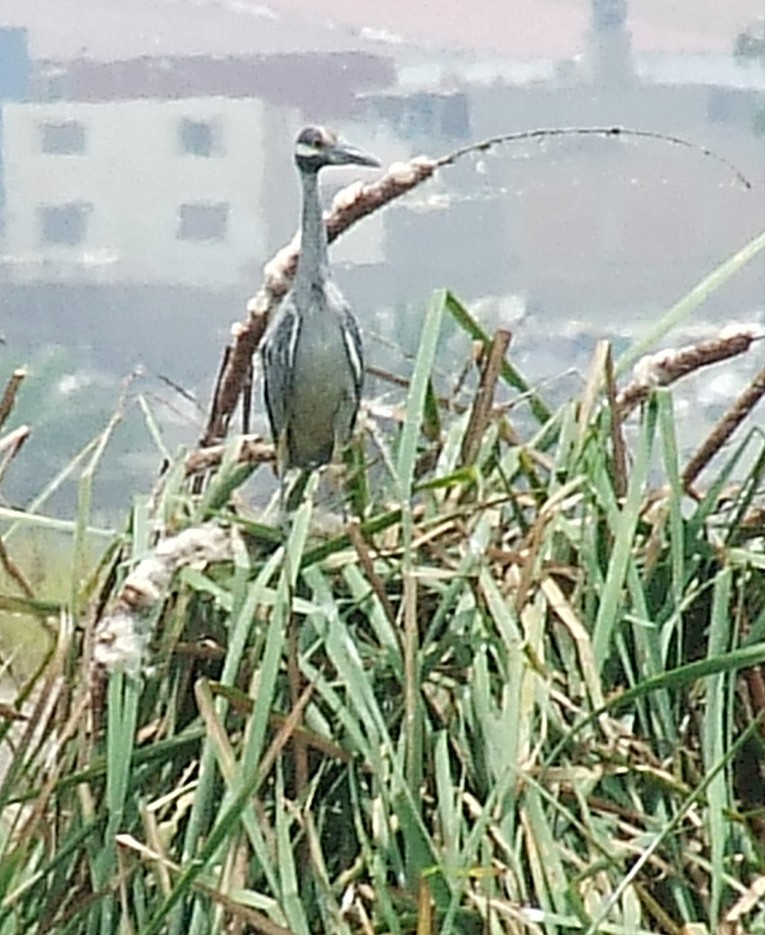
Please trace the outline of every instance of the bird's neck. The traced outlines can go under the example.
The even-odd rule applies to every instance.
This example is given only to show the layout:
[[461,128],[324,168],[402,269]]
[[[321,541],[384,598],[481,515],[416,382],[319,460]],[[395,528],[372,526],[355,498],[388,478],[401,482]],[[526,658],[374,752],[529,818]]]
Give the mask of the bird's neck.
[[301,244],[294,285],[294,289],[309,288],[317,282],[321,282],[327,277],[329,269],[327,236],[319,194],[318,172],[301,172],[303,192]]

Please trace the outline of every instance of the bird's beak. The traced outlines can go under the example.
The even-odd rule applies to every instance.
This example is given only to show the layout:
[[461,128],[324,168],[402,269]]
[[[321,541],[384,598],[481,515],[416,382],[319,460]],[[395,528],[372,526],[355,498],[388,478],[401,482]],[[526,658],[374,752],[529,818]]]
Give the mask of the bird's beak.
[[382,164],[377,158],[357,148],[342,141],[338,141],[332,148],[330,152],[330,160],[332,165],[347,165],[352,164],[371,167],[378,167]]

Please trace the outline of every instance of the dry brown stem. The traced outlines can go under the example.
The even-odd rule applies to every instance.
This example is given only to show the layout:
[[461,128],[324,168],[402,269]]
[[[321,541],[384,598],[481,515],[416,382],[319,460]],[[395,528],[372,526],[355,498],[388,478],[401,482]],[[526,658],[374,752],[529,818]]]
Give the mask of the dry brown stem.
[[0,483],[2,483],[9,466],[30,434],[31,430],[28,425],[23,425],[8,433],[0,440],[0,477]]
[[140,673],[149,636],[143,625],[144,616],[166,598],[174,575],[182,567],[203,567],[210,563],[229,560],[233,553],[235,532],[222,529],[212,524],[206,524],[196,527],[191,527],[172,537],[161,539],[148,557],[139,562],[123,583],[108,614],[97,621],[94,635],[93,658],[96,670],[123,671],[134,676]]
[[34,598],[34,591],[21,570],[12,558],[8,552],[4,541],[0,537],[0,563],[10,578],[15,581],[24,595],[30,599]]
[[613,469],[614,487],[617,497],[622,498],[626,496],[628,487],[627,448],[623,431],[622,418],[617,402],[617,394],[613,358],[610,345],[605,362],[606,393],[611,414],[611,435],[614,463]]
[[485,356],[478,388],[463,441],[461,456],[463,464],[468,465],[472,463],[477,455],[488,424],[492,408],[497,381],[512,337],[510,331],[501,329],[496,332],[489,350]]
[[[293,709],[298,706],[301,693],[305,688],[299,660],[300,656],[299,641],[299,624],[297,616],[293,613],[290,617],[288,628],[287,671],[290,699]],[[294,759],[294,795],[297,800],[302,800],[305,795],[309,780],[308,757],[308,747],[300,731],[301,722],[298,721],[292,740],[292,748]],[[305,841],[301,847],[301,861],[306,859],[305,848]]]
[[361,531],[359,521],[354,521],[348,524],[347,531],[350,541],[357,553],[361,565],[370,582],[372,587],[391,626],[395,632],[397,628],[396,615],[384,583],[376,571],[370,551]]
[[[240,463],[246,463],[257,464],[273,462],[275,458],[274,448],[273,444],[264,440],[260,436],[252,435],[240,436],[236,460]],[[185,467],[185,474],[189,476],[207,471],[218,466],[221,462],[227,447],[224,442],[191,452],[186,458]]]
[[738,397],[717,423],[704,441],[696,451],[684,469],[682,476],[683,485],[687,489],[691,488],[697,477],[733,434],[746,417],[765,394],[765,367],[758,372],[749,385]]
[[7,382],[0,401],[0,429],[5,424],[13,408],[20,386],[27,374],[26,368],[18,368],[12,374]]
[[731,333],[724,333],[717,338],[676,349],[664,350],[640,359],[634,367],[634,379],[618,395],[616,401],[618,414],[623,418],[637,406],[647,399],[652,389],[658,386],[667,386],[701,368],[741,354],[747,351],[758,336],[751,328],[744,328]]

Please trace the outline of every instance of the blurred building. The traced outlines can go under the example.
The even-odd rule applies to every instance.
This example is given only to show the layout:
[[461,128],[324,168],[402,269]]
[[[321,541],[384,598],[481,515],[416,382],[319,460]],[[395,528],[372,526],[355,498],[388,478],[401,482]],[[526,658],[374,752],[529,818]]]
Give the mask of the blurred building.
[[[0,30],[0,45],[14,54],[0,55],[0,278],[15,282],[53,281],[182,285],[193,288],[239,287],[292,233],[297,219],[297,193],[290,149],[296,129],[304,119],[346,121],[353,118],[358,92],[391,83],[395,73],[385,58],[361,52],[282,53],[272,56],[214,58],[207,56],[145,58],[111,62],[84,61],[30,63],[26,54],[24,30]],[[367,247],[367,259],[381,256],[381,243]]]
[[[470,16],[473,53],[459,53],[459,0],[447,2],[436,32],[452,31],[452,46],[412,50],[399,35],[414,16],[425,31],[424,12],[398,1],[379,8],[386,42],[368,42],[363,27],[346,36],[339,19],[331,26],[298,27],[258,4],[257,17],[232,14],[245,5],[169,4],[162,17],[150,0],[136,0],[136,31],[120,33],[115,0],[96,5],[83,53],[75,51],[76,34],[46,27],[42,0],[29,0],[45,55],[31,60],[21,30],[7,30],[8,54],[0,56],[0,282],[102,287],[103,306],[107,288],[142,289],[141,306],[148,316],[177,304],[179,320],[189,305],[179,289],[226,293],[230,319],[239,311],[232,303],[260,284],[260,267],[296,230],[299,194],[290,153],[294,132],[305,121],[325,120],[387,163],[421,153],[440,155],[477,139],[530,128],[621,125],[682,136],[738,164],[755,183],[754,191],[743,190],[730,169],[701,152],[643,139],[582,137],[504,146],[461,160],[416,192],[366,220],[332,249],[351,300],[374,307],[420,301],[433,287],[448,285],[467,296],[519,294],[560,316],[636,305],[672,302],[760,229],[765,210],[762,180],[765,74],[758,65],[743,67],[731,54],[735,34],[725,37],[712,4],[686,30],[676,13],[630,16],[641,4],[607,0],[563,4],[549,0],[479,0],[491,16]],[[731,284],[741,302],[760,301],[762,272],[752,265]],[[325,173],[322,182],[327,200],[359,171]],[[216,54],[205,54],[199,17],[222,26],[209,38]],[[260,37],[259,54],[245,54],[241,48]]]
[[[26,28],[0,28],[0,315],[7,338],[18,349],[42,340],[90,346],[109,365],[139,356],[151,366],[166,358],[169,339],[177,350],[174,373],[195,373],[207,348],[219,346],[231,320],[242,315],[244,300],[260,284],[262,264],[293,235],[298,221],[299,195],[291,148],[297,128],[308,119],[353,128],[358,94],[390,86],[396,71],[386,56],[328,46],[303,53],[283,47],[270,54],[234,55],[164,54],[106,61],[84,57],[33,60]],[[384,228],[379,220],[343,243],[344,263],[382,263]],[[381,150],[381,158],[401,158],[406,149],[388,139],[371,140],[368,129],[354,141]],[[335,188],[354,175],[339,171],[326,181]]]
[[238,282],[243,264],[266,254],[268,202],[268,138],[290,134],[291,114],[256,99],[192,98],[178,101],[143,100],[88,104],[79,101],[12,103],[4,106],[5,223],[1,261],[5,276],[19,282],[37,279],[154,283],[176,283],[204,287]]

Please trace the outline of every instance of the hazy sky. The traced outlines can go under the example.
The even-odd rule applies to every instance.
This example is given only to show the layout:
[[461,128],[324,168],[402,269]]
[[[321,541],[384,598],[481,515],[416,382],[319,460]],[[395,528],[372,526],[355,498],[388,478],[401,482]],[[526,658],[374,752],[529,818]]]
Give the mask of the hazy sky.
[[[342,22],[358,25],[377,23],[399,32],[407,31],[420,37],[441,37],[485,48],[496,46],[513,49],[520,45],[545,49],[545,32],[552,42],[566,34],[580,34],[588,25],[592,0],[424,0],[414,3],[409,0],[313,0],[270,0],[274,9],[298,11],[305,15],[330,15]],[[678,45],[727,50],[730,36],[765,12],[764,0],[629,0],[630,21],[638,47],[663,45],[677,51]]]
[[[382,50],[396,36],[437,47],[461,47],[488,54],[497,53],[515,58],[570,57],[582,51],[590,18],[591,0],[339,0],[166,0],[160,4],[157,0],[1,0],[0,24],[27,24],[30,28],[34,56],[64,58],[83,54],[102,59],[131,57],[146,54],[263,54],[298,49],[352,47]],[[724,53],[730,50],[734,35],[765,12],[764,0],[630,0],[630,25],[635,49],[650,50]]]

